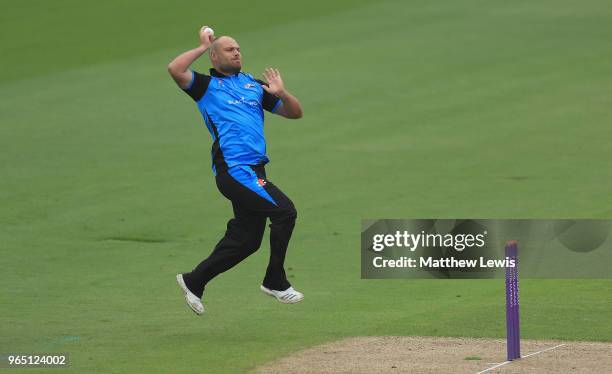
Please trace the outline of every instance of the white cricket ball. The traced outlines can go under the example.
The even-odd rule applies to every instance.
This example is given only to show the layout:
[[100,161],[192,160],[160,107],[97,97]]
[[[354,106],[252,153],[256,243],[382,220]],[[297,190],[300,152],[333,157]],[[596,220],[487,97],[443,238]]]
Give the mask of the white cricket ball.
[[212,28],[208,27],[207,27],[203,29],[204,33],[211,35],[214,35],[214,30]]

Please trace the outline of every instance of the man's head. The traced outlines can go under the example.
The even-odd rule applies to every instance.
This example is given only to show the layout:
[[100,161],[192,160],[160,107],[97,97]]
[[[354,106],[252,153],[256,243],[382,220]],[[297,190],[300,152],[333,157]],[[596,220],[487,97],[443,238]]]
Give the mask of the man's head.
[[242,69],[240,47],[234,39],[228,36],[221,36],[213,42],[210,48],[209,57],[214,68],[221,73],[229,75],[238,73]]

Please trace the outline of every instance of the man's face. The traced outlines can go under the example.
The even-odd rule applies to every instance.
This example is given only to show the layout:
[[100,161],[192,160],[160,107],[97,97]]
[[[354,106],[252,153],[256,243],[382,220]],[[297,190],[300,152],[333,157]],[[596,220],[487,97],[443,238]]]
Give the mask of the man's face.
[[236,41],[232,37],[223,36],[216,40],[211,50],[210,57],[212,63],[216,70],[226,74],[236,74],[242,69],[240,47]]

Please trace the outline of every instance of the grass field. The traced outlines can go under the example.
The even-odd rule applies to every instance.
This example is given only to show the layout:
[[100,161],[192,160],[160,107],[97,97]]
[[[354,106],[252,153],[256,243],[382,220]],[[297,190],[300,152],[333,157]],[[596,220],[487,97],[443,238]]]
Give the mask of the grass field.
[[[223,3],[143,1],[26,1],[4,5],[0,20],[2,55],[0,74],[0,235],[2,291],[0,295],[0,352],[70,352],[74,373],[179,372],[242,372],[297,349],[343,337],[365,335],[504,337],[503,284],[499,281],[364,281],[359,277],[359,220],[369,218],[610,218],[612,91],[610,32],[612,9],[607,1],[370,1],[246,2]],[[268,246],[210,284],[205,299],[207,314],[197,319],[186,307],[173,278],[177,272],[189,270],[208,254],[223,232],[231,211],[229,203],[217,192],[209,165],[210,137],[192,101],[177,89],[165,70],[168,62],[179,53],[196,46],[199,25],[211,24],[218,34],[231,34],[241,43],[246,71],[258,75],[269,65],[279,67],[289,88],[301,99],[306,116],[298,122],[267,116],[269,177],[293,199],[300,214],[287,261],[291,282],[307,296],[303,304],[280,306],[258,290],[268,256]],[[612,341],[612,280],[522,280],[522,335],[527,338]],[[202,71],[210,67],[205,56],[194,67]]]

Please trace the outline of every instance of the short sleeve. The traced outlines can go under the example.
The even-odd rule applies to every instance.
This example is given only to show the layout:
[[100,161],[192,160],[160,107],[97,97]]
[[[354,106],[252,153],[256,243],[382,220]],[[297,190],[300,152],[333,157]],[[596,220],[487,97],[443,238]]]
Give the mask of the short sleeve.
[[196,102],[200,100],[204,95],[207,89],[210,82],[210,76],[194,71],[192,71],[192,78],[187,88],[184,88],[183,91],[189,95]]
[[[264,90],[263,94],[262,105],[263,109],[273,113],[276,111],[282,102],[281,101],[278,97],[272,94],[271,94]],[[255,80],[262,85],[268,86],[268,84],[258,79]]]

